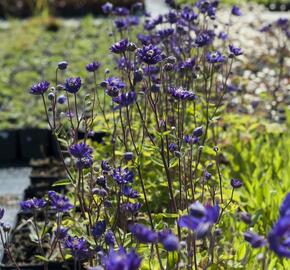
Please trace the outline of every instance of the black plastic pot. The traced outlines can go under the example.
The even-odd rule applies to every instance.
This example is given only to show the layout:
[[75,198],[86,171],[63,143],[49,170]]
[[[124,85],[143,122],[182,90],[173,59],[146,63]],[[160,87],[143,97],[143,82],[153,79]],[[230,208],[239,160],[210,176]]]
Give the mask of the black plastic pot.
[[18,148],[18,134],[16,130],[2,130],[4,131],[0,131],[0,147],[1,151],[0,152],[0,161],[1,163],[12,162],[17,160]]
[[34,197],[38,198],[42,198],[43,196],[47,194],[47,191],[52,190],[53,190],[60,193],[65,191],[65,187],[61,186],[52,187],[50,186],[41,186],[37,187],[33,186],[29,186],[24,192],[24,200],[30,199]]
[[278,3],[280,2],[275,3],[277,2],[269,4],[266,5],[269,10],[272,11],[289,11],[290,9],[290,3],[280,3],[282,2]]
[[[103,138],[108,135],[107,133],[103,132],[96,132],[92,135],[87,138],[94,142],[102,143],[103,142]],[[78,134],[78,139],[84,139],[85,135],[85,133],[81,131],[79,131]]]
[[[52,262],[48,263],[48,269],[51,270],[69,270],[73,269],[73,265],[71,264],[62,263],[58,262]],[[42,270],[44,269],[44,265],[42,264],[34,265],[30,264],[32,265],[26,265],[20,266],[20,269],[27,270]],[[7,266],[3,265],[5,266],[0,266],[1,267],[0,269],[11,270],[16,270],[16,267],[14,266]]]
[[36,159],[40,159],[45,158],[49,156],[50,148],[50,132],[46,129],[27,128],[29,129],[24,129],[19,131],[20,142],[21,158],[24,160]]

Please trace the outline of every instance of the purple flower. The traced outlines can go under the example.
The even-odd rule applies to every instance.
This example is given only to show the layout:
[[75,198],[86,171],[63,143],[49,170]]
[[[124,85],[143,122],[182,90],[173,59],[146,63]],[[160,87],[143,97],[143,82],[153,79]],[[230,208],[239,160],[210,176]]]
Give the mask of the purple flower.
[[41,95],[45,93],[48,89],[50,85],[50,83],[46,81],[42,81],[38,83],[33,85],[30,90],[30,94],[37,95]]
[[97,178],[96,183],[98,185],[105,189],[109,188],[107,186],[107,178],[105,176],[101,176]]
[[218,38],[225,41],[226,40],[228,39],[228,34],[227,33],[222,31],[222,32],[219,33]]
[[120,31],[127,28],[128,26],[128,20],[125,18],[119,18],[115,20],[114,23],[115,27],[119,30],[117,31]]
[[133,160],[133,156],[134,158],[133,152],[125,152],[124,155],[123,154],[125,160],[128,161]]
[[135,190],[132,189],[134,188],[127,186],[123,186],[122,190],[122,194],[127,197],[130,198],[138,198],[139,196],[139,192]]
[[113,7],[113,6],[110,2],[106,2],[103,6],[102,4],[102,10],[104,14],[108,14],[112,11]]
[[260,30],[260,32],[269,32],[272,26],[272,24],[267,24],[263,26]]
[[117,167],[119,168],[114,169],[112,174],[112,178],[120,185],[131,183],[132,183],[134,179],[134,174],[132,170],[131,172],[128,168],[122,169],[122,167]]
[[179,249],[179,243],[178,239],[175,235],[171,234],[169,234],[162,242],[163,245],[166,250],[170,252],[174,251]]
[[182,216],[178,221],[179,226],[181,227],[185,227],[196,232],[198,238],[204,237],[213,224],[217,222],[219,217],[219,207],[217,204],[214,206],[207,205],[203,206],[200,202],[195,202],[190,206],[190,210],[189,215]]
[[114,14],[118,16],[125,16],[129,15],[129,10],[127,8],[123,7],[116,7],[113,11]]
[[62,61],[58,63],[58,69],[63,70],[65,70],[67,68],[68,64],[68,62],[64,61]]
[[216,63],[223,63],[225,61],[225,57],[223,56],[222,55],[219,51],[214,51],[216,52],[207,52],[206,57],[206,58],[208,62],[213,64]]
[[252,218],[250,214],[246,212],[241,212],[239,215],[242,221],[247,224],[250,225],[252,222]]
[[140,208],[141,208],[141,204],[139,203],[134,203],[126,202],[128,203],[124,203],[122,206],[122,207],[125,211],[131,213],[129,214],[133,215],[139,212]]
[[237,6],[235,5],[233,6],[231,11],[232,15],[237,16],[241,16],[242,14],[240,8]]
[[178,16],[175,10],[172,10],[168,12],[165,16],[165,17],[170,24],[173,24],[177,22],[178,18]]
[[128,15],[127,20],[128,25],[135,26],[139,25],[139,18],[136,16],[129,16]]
[[195,128],[193,132],[193,136],[195,137],[199,137],[203,135],[203,126],[202,126]]
[[230,56],[229,57],[233,58],[235,56],[239,56],[243,54],[243,52],[241,48],[236,47],[233,45],[229,45]]
[[0,221],[3,217],[5,212],[4,208],[0,208]]
[[57,98],[57,102],[62,105],[63,104],[67,101],[67,100],[66,96],[62,95],[61,95]]
[[125,88],[126,84],[120,79],[117,77],[109,77],[109,78],[102,82],[101,85],[101,86],[106,87],[106,94],[112,97],[117,97],[121,89]]
[[178,150],[178,146],[174,143],[170,143],[168,146],[168,148],[170,152],[174,152]]
[[136,102],[137,96],[136,97],[136,92],[132,91],[129,92],[120,94],[119,96],[115,97],[114,96],[112,100],[116,103],[120,105],[116,107],[115,106],[114,110],[120,109],[120,108],[128,106]]
[[157,233],[154,231],[141,224],[135,224],[130,227],[130,230],[132,234],[139,242],[144,243],[155,243],[157,240]]
[[191,135],[185,135],[184,138],[185,143],[193,145],[191,144],[197,144],[199,142],[199,138],[198,137],[194,137]]
[[92,152],[93,152],[92,148],[83,142],[80,143],[71,145],[69,148],[69,153],[74,157],[77,159],[76,164],[77,168],[79,169],[88,168],[92,166],[93,162]]
[[25,201],[20,202],[21,209],[24,211],[35,209],[41,209],[45,207],[46,205],[46,201],[44,199],[40,198],[41,199],[34,198],[33,199],[29,199]]
[[111,169],[111,167],[107,161],[103,160],[101,163],[101,167],[103,171],[104,172],[108,173]]
[[73,208],[73,206],[69,201],[69,200],[66,196],[58,194],[54,191],[48,191],[48,197],[51,204],[52,208],[57,210],[59,212],[66,212]]
[[175,88],[173,87],[169,89],[169,93],[171,93],[171,94],[175,99],[180,100],[184,100],[191,101],[195,99],[195,94],[193,92],[186,90],[181,87],[179,88]]
[[101,64],[98,62],[94,61],[86,65],[86,70],[89,72],[94,72],[98,70]]
[[105,240],[106,244],[110,246],[114,246],[114,245],[116,241],[114,234],[111,230],[108,230],[105,235]]
[[152,37],[149,35],[144,35],[140,33],[138,33],[137,36],[138,40],[143,44],[141,45],[149,45],[151,41]]
[[88,257],[89,255],[88,243],[87,242],[84,238],[81,237],[81,238],[69,236],[68,235],[64,242],[64,247],[70,250],[72,256],[77,260],[82,260]]
[[232,188],[236,189],[242,187],[243,186],[243,182],[241,180],[232,178],[231,180],[231,184]]
[[268,235],[268,240],[270,249],[275,252],[278,256],[283,257],[290,258],[290,236],[289,238],[290,232],[290,216],[286,215],[279,218],[279,219],[272,229]]
[[149,65],[153,65],[156,64],[162,60],[162,55],[161,50],[157,47],[151,44],[147,46],[145,45],[137,50],[137,55],[140,61],[145,63]]
[[97,238],[101,237],[106,230],[106,222],[107,221],[104,220],[100,221],[96,222],[96,223],[92,228],[92,235]]
[[57,228],[54,232],[54,233],[58,238],[58,239],[62,240],[66,238],[68,234],[67,231],[68,233],[69,228],[63,227],[59,227],[61,228]]
[[133,4],[132,9],[135,11],[142,10],[143,8],[143,3],[141,2],[137,2]]
[[116,54],[120,54],[125,52],[127,49],[129,43],[127,39],[123,39],[118,42],[117,42],[111,46],[110,51]]
[[253,248],[258,248],[266,245],[267,241],[266,240],[263,236],[258,235],[250,231],[248,231],[244,233],[244,239],[249,243],[250,243]]
[[161,29],[157,31],[157,37],[161,38],[162,39],[168,38],[170,36],[174,34],[174,29],[172,28],[167,28],[165,29]]
[[103,258],[103,265],[105,269],[106,270],[138,270],[140,267],[141,263],[141,259],[134,250],[131,250],[128,254],[122,246],[118,251],[115,251],[112,247],[109,251],[108,255]]
[[195,43],[197,47],[201,47],[206,46],[212,44],[213,41],[215,36],[214,32],[210,30],[208,30],[206,31],[201,32],[196,36],[195,41]]
[[288,22],[290,21],[286,18],[280,18],[276,21],[276,25],[281,28],[284,29],[288,27]]
[[181,71],[183,72],[185,70],[192,70],[196,64],[196,59],[194,58],[190,58],[186,59],[184,62],[180,62],[178,66],[180,70]]
[[270,249],[274,251],[278,256],[283,257],[290,258],[290,236],[289,238],[290,232],[290,193],[288,193],[282,203],[279,210],[280,214],[280,216],[278,220],[268,235],[268,240]]
[[68,78],[65,83],[65,90],[70,93],[74,93],[74,94],[78,92],[82,84],[81,79],[80,77],[70,77],[72,78]]
[[103,188],[93,188],[92,191],[92,193],[97,195],[101,197],[106,197],[108,195],[107,191]]
[[194,13],[194,11],[187,6],[183,8],[181,12],[181,17],[186,21],[192,21],[196,19],[197,19],[198,15]]

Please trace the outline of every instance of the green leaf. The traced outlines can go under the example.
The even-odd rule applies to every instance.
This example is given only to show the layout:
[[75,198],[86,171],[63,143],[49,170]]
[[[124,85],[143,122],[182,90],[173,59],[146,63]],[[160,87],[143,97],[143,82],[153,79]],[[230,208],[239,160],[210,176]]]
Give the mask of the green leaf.
[[52,185],[53,187],[58,186],[65,186],[71,184],[71,181],[68,179],[62,179],[57,181]]

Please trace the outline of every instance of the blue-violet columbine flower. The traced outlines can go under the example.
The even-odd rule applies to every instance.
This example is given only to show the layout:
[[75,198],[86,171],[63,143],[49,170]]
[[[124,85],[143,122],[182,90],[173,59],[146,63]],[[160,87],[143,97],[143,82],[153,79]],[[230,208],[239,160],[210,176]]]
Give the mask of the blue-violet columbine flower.
[[258,248],[266,245],[267,241],[264,237],[256,234],[250,231],[248,231],[244,233],[244,237],[245,241],[246,241],[254,248]]
[[109,3],[111,2],[106,2],[106,3],[101,6],[103,7],[101,7],[104,14],[108,14],[112,11],[113,7],[113,4]]
[[108,255],[103,258],[103,262],[102,263],[104,267],[105,270],[138,270],[140,267],[141,263],[141,259],[134,250],[131,250],[128,254],[123,247],[116,251],[112,248],[109,251]]
[[67,68],[68,64],[68,62],[64,61],[62,61],[58,63],[58,69],[63,70],[65,70]]
[[241,48],[236,47],[233,45],[229,45],[229,49],[230,53],[229,57],[232,58],[235,56],[239,56],[243,54],[243,52]]
[[86,65],[86,70],[89,72],[94,72],[98,70],[101,65],[99,62],[94,61]]
[[127,39],[122,39],[111,46],[110,51],[116,54],[120,54],[125,52],[127,49],[129,43]]
[[57,210],[59,212],[66,212],[73,208],[73,205],[72,205],[67,197],[63,195],[58,194],[54,191],[48,191],[48,197],[52,208]]
[[214,51],[216,52],[207,52],[206,57],[206,58],[208,62],[213,64],[216,63],[223,63],[225,61],[225,57],[218,51]]
[[112,99],[115,103],[120,104],[113,109],[115,110],[120,109],[120,108],[128,106],[136,102],[137,99],[136,92],[132,91],[129,92],[120,94],[119,96],[115,97]]
[[80,77],[70,77],[72,78],[68,78],[65,83],[65,90],[70,93],[73,93],[74,94],[78,92],[82,84],[81,79]]
[[232,178],[231,180],[231,184],[232,188],[236,189],[242,187],[243,186],[243,182],[242,181],[238,179]]
[[114,169],[112,174],[112,178],[120,185],[131,183],[132,183],[134,179],[134,175],[133,171],[132,171],[127,168],[123,169],[122,167],[117,167],[119,168]]
[[139,192],[133,189],[132,187],[126,185],[124,186],[123,186],[122,190],[122,194],[127,197],[130,198],[138,198],[139,196]]
[[232,5],[232,10],[231,11],[232,15],[237,16],[241,16],[242,14],[241,10],[240,9],[238,6],[234,5],[233,7]]
[[189,215],[182,216],[178,221],[179,226],[181,227],[185,227],[191,230],[196,232],[198,238],[205,236],[213,224],[217,222],[219,217],[219,206],[216,204],[215,206],[207,205],[203,205],[199,202],[194,202],[190,207]]
[[104,220],[100,221],[96,222],[96,223],[92,228],[92,235],[97,238],[99,238],[106,230],[106,222],[107,221]]
[[76,165],[78,169],[89,168],[93,163],[93,159],[92,155],[93,149],[83,142],[80,143],[71,145],[69,148],[69,153],[78,160],[76,160]]
[[110,77],[101,83],[101,86],[106,88],[106,94],[110,96],[111,97],[116,97],[118,96],[121,89],[125,88],[126,85],[120,78],[116,77]]
[[41,95],[45,93],[48,89],[50,85],[50,83],[46,81],[42,81],[38,83],[33,85],[30,90],[30,94],[37,95]]
[[268,235],[268,240],[270,249],[275,252],[278,256],[283,257],[290,258],[290,203],[290,193],[288,193],[285,198],[281,205],[279,210],[280,214],[280,216],[278,220]]
[[181,87],[178,88],[172,87],[169,90],[169,91],[174,98],[178,100],[190,101],[195,100],[195,94],[192,92],[185,89]]
[[64,247],[70,250],[72,257],[77,260],[82,260],[87,258],[89,255],[88,243],[85,239],[81,237],[81,238],[69,236],[68,235],[64,242]]
[[139,223],[132,225],[131,224],[130,230],[132,234],[139,242],[144,243],[155,243],[157,240],[157,233],[154,231],[153,231],[142,224],[137,224]]
[[20,202],[20,206],[23,211],[25,211],[35,209],[41,209],[45,207],[46,205],[46,201],[44,199],[40,198],[41,199],[36,198],[32,198],[25,201]]
[[108,246],[114,246],[114,245],[116,241],[114,234],[112,231],[113,230],[108,230],[105,234],[105,241]]
[[156,64],[162,60],[162,54],[161,50],[157,47],[151,44],[147,46],[145,45],[137,50],[137,55],[140,61],[145,63],[149,65],[153,65]]

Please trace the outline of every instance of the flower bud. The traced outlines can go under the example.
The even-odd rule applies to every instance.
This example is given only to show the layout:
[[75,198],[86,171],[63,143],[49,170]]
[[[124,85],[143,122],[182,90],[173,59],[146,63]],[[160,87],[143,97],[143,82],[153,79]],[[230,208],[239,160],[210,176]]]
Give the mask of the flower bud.
[[127,50],[131,52],[134,52],[137,48],[136,44],[132,42],[130,42],[127,47]]

